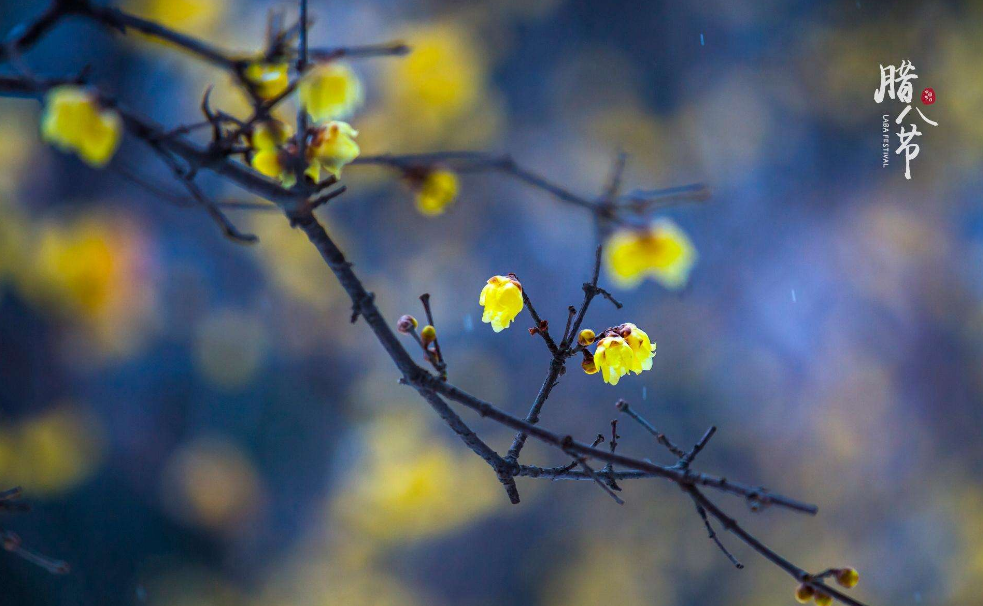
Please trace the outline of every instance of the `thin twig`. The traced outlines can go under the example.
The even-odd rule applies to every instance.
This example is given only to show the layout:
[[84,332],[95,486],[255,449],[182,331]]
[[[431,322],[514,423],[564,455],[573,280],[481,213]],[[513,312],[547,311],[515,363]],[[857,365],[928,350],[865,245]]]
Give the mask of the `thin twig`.
[[719,549],[731,562],[737,569],[743,569],[744,565],[723,545],[712,526],[706,512],[705,508],[700,504],[695,502],[695,506],[698,514],[702,520],[708,533],[708,537],[714,542]]
[[627,401],[622,399],[617,402],[616,406],[619,411],[629,416],[656,438],[657,442],[667,448],[672,454],[681,459],[686,457],[687,453],[674,444],[666,435],[659,431],[652,425],[631,408]]
[[679,461],[678,465],[683,468],[688,468],[697,455],[700,453],[715,433],[717,429],[715,426],[711,426],[689,452],[684,455]]

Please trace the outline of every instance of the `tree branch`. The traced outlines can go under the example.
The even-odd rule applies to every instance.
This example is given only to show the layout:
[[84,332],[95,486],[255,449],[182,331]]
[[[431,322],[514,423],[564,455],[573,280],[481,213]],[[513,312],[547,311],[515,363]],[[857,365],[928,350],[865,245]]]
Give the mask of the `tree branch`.
[[[712,428],[687,454],[638,416],[633,416],[679,459],[675,466],[663,466],[614,452],[615,436],[609,451],[575,441],[571,436],[558,434],[536,425],[541,409],[563,371],[566,359],[577,350],[572,346],[592,300],[599,294],[620,305],[608,292],[598,287],[601,248],[597,249],[592,280],[583,285],[584,300],[578,312],[571,315],[561,343],[550,348],[553,357],[547,377],[525,420],[517,418],[418,366],[404,348],[346,258],[312,213],[318,201],[340,194],[342,187],[309,198],[306,188],[286,189],[234,160],[218,141],[204,148],[184,138],[182,131],[167,131],[146,118],[120,107],[113,99],[100,94],[101,102],[117,108],[127,132],[150,145],[166,160],[180,157],[187,165],[187,171],[170,162],[174,171],[199,203],[203,197],[190,178],[200,170],[207,169],[278,205],[292,225],[303,231],[352,301],[353,321],[362,317],[402,376],[401,382],[413,387],[460,439],[495,471],[513,504],[519,501],[514,477],[593,480],[621,504],[610,483],[620,479],[660,478],[673,482],[691,497],[712,538],[723,549],[710,526],[709,515],[753,549],[798,580],[849,605],[863,606],[857,601],[823,584],[821,576],[810,575],[754,538],[704,495],[700,486],[743,497],[756,506],[774,505],[814,515],[818,508],[766,490],[690,470],[689,465],[713,434]],[[458,171],[499,171],[570,204],[590,210],[599,224],[606,222],[631,223],[619,210],[637,211],[643,204],[703,196],[706,190],[702,185],[638,194],[628,198],[611,200],[619,189],[623,162],[616,165],[611,182],[600,200],[588,199],[517,165],[511,157],[473,152],[449,152],[440,154],[388,155],[360,158],[355,164],[380,164],[403,170],[435,163],[450,165]],[[200,59],[232,72],[248,88],[241,75],[245,61],[205,42],[113,8],[98,7],[87,0],[55,0],[46,12],[10,37],[2,59],[27,49],[66,14],[82,15],[121,32],[132,29],[183,48]],[[476,435],[446,400],[457,402],[482,416],[518,432],[505,458]],[[528,436],[573,457],[580,470],[571,467],[547,468],[518,465],[517,458]],[[0,77],[0,92],[40,96],[56,83],[52,80],[40,80],[28,74],[20,77]],[[306,0],[301,0],[300,36],[297,71],[302,74],[308,63]],[[605,462],[604,478],[590,466],[589,459]],[[253,119],[257,119],[268,105],[256,103]],[[9,535],[4,535],[15,552],[20,549]],[[205,205],[210,212],[220,212],[210,203]],[[613,465],[626,469],[615,473]],[[539,315],[529,306],[535,320]],[[547,345],[553,340],[544,334]]]

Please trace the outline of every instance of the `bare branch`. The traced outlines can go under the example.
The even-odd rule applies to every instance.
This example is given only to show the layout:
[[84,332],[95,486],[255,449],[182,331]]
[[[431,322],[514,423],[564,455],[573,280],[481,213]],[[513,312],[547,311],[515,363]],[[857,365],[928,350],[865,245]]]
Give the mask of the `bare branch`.
[[[314,216],[312,210],[345,190],[330,179],[314,187],[301,180],[290,190],[233,160],[237,138],[259,120],[267,119],[272,108],[294,90],[296,78],[282,95],[270,101],[261,101],[242,73],[249,61],[204,42],[116,9],[97,6],[86,0],[56,0],[44,14],[11,35],[0,59],[17,58],[65,15],[76,14],[118,31],[134,30],[179,47],[232,73],[254,97],[253,116],[224,135],[221,114],[210,111],[207,92],[202,107],[214,132],[212,144],[204,148],[183,137],[205,124],[167,130],[100,93],[101,103],[117,108],[127,132],[151,146],[184,184],[194,201],[205,208],[232,238],[247,240],[193,181],[199,170],[209,170],[276,204],[293,226],[303,231],[352,301],[352,321],[362,317],[402,375],[401,382],[413,387],[464,443],[493,469],[513,504],[520,501],[514,477],[592,480],[621,505],[616,480],[660,478],[674,483],[690,496],[712,539],[737,566],[741,566],[719,541],[708,518],[714,517],[727,531],[801,582],[854,606],[861,603],[823,584],[826,573],[811,576],[754,538],[704,495],[700,486],[741,496],[758,508],[774,505],[809,514],[818,512],[815,506],[721,477],[690,471],[689,466],[715,432],[713,427],[686,453],[621,401],[618,405],[678,458],[676,465],[663,466],[617,453],[617,426],[613,423],[610,450],[599,449],[600,439],[589,446],[536,425],[543,407],[564,371],[566,360],[581,350],[573,345],[592,300],[600,294],[620,308],[621,304],[598,284],[602,249],[597,249],[591,282],[583,283],[584,299],[579,310],[572,308],[560,344],[554,343],[547,326],[523,292],[526,304],[552,354],[549,371],[525,420],[517,418],[446,381],[446,375],[435,376],[416,364],[394,333],[344,255]],[[441,164],[460,172],[497,171],[547,193],[564,202],[589,210],[600,227],[611,223],[636,224],[638,214],[665,203],[705,198],[708,190],[701,184],[618,196],[625,161],[620,156],[601,199],[587,198],[518,165],[511,156],[469,152],[446,153],[361,157],[354,164],[378,164],[404,171]],[[344,56],[379,56],[405,53],[403,45],[334,49],[330,53],[308,48],[307,0],[300,0],[296,72],[302,75],[312,60],[328,60]],[[495,422],[518,432],[504,458],[475,434],[446,401],[454,401]],[[574,458],[574,464],[555,468],[544,468],[518,464],[518,456],[529,436]],[[0,76],[0,93],[40,96],[63,80],[41,79],[22,69],[19,77]],[[41,564],[45,559],[21,548],[15,534],[3,532],[5,547]],[[293,40],[293,28],[283,32],[277,23],[267,53]],[[0,493],[0,509],[10,510],[13,492]],[[307,116],[302,110],[298,116],[298,135],[303,141]],[[587,463],[591,459],[606,462],[600,474]],[[429,321],[433,322],[427,299],[422,298]],[[444,360],[435,343],[434,354]]]

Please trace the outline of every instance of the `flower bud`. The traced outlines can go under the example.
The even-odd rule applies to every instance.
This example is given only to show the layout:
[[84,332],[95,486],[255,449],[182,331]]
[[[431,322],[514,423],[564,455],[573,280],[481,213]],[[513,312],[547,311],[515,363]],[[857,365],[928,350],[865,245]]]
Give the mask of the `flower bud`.
[[421,334],[421,340],[425,346],[431,343],[436,340],[436,333],[435,328],[431,325],[427,325],[422,329]]
[[796,588],[795,595],[796,601],[802,604],[808,603],[811,600],[815,593],[814,589],[810,586],[805,584],[801,584]]
[[846,588],[853,588],[859,581],[859,574],[857,570],[853,568],[847,567],[838,570],[835,576],[837,583]]
[[832,597],[828,594],[821,592],[816,592],[814,599],[817,606],[831,606],[832,602]]
[[596,336],[593,330],[588,329],[584,329],[579,333],[578,340],[578,345],[585,347],[591,345],[594,341]]
[[408,333],[419,325],[417,321],[412,315],[402,315],[399,319],[396,325],[398,332],[403,333]]
[[597,373],[598,369],[595,362],[594,357],[588,350],[583,350],[583,356],[582,367],[585,373],[589,375]]

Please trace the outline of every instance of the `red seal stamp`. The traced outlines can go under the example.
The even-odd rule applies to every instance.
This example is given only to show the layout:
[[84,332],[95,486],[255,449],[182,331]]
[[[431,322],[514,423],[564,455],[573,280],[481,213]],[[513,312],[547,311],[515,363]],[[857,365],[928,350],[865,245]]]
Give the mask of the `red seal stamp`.
[[936,96],[934,90],[931,88],[925,88],[921,94],[921,100],[923,104],[928,105],[934,104],[936,100]]

